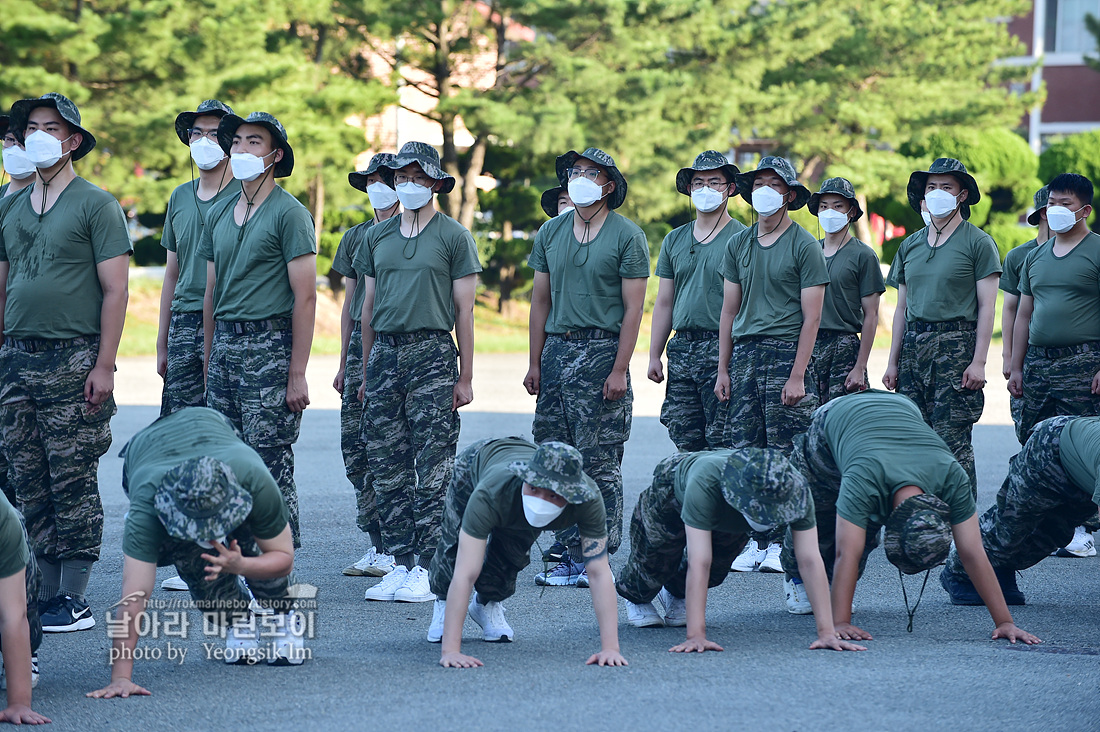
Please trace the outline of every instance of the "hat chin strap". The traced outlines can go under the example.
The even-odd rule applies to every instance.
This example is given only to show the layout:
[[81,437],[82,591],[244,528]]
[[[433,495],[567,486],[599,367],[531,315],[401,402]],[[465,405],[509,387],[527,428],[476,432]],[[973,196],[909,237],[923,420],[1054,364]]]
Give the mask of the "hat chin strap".
[[898,571],[903,593],[903,599],[908,617],[907,632],[913,633],[914,616],[921,601],[930,573],[930,569],[926,570],[924,579],[916,602],[910,610],[905,586],[903,573],[899,567]]

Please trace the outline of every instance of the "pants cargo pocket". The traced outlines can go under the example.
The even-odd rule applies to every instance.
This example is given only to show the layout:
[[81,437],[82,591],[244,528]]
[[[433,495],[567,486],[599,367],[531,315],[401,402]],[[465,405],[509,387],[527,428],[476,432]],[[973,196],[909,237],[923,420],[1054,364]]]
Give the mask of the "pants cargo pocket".
[[298,437],[301,415],[290,411],[286,404],[286,386],[262,387],[250,397],[243,398],[241,404],[244,439],[250,445],[257,448],[278,447],[294,444]]

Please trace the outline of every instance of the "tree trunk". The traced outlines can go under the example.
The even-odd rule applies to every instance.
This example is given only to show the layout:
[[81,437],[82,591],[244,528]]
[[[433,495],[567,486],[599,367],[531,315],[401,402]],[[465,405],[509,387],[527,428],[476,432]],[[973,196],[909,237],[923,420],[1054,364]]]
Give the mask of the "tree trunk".
[[857,194],[856,198],[860,208],[864,211],[864,215],[856,222],[856,232],[857,238],[866,243],[873,246],[877,246],[882,243],[873,241],[873,234],[870,225],[867,200],[865,194]]
[[314,219],[315,235],[316,244],[320,246],[321,235],[324,230],[323,222],[325,206],[325,190],[323,174],[319,169],[311,186],[311,206]]
[[477,189],[476,182],[482,171],[484,165],[487,146],[487,138],[484,134],[476,138],[469,152],[468,164],[464,175],[460,181],[461,187],[461,200],[457,220],[468,230],[472,231],[475,213],[478,207]]

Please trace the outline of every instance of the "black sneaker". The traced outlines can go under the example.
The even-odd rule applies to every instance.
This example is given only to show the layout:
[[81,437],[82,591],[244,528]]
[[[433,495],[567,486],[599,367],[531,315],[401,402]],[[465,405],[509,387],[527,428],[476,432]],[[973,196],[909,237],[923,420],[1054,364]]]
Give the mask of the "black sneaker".
[[951,604],[965,606],[983,606],[984,602],[966,574],[957,574],[945,566],[939,577],[940,584],[948,594]]
[[1024,594],[1019,590],[1016,579],[1016,571],[1009,569],[995,569],[995,573],[999,582],[1006,605],[1025,605],[1026,601]]
[[41,615],[42,628],[43,632],[53,633],[86,630],[95,627],[95,620],[87,603],[65,595],[59,595],[46,604]]
[[566,546],[560,542],[555,541],[550,547],[543,552],[542,557],[543,562],[548,563],[556,563],[561,561],[563,554],[566,550]]

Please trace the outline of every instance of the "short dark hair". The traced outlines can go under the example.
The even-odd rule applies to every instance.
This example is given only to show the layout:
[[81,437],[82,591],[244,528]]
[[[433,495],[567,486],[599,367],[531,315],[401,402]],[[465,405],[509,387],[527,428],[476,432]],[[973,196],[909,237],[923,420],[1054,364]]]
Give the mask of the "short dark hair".
[[1091,181],[1084,176],[1073,173],[1065,173],[1057,175],[1047,186],[1051,194],[1058,193],[1065,193],[1072,194],[1084,205],[1092,205],[1094,189]]

